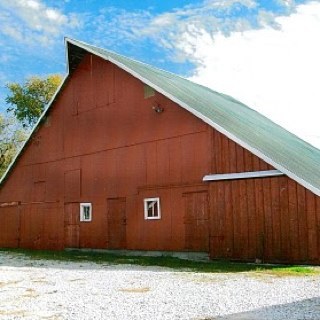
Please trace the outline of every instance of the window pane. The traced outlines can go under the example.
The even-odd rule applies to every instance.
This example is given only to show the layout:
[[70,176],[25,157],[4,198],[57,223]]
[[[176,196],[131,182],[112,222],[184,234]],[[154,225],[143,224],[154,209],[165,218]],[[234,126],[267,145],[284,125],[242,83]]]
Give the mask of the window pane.
[[153,214],[154,217],[158,217],[158,202],[155,202],[153,209],[154,209]]
[[88,206],[84,206],[83,208],[84,218],[85,220],[89,220],[90,218],[90,207]]
[[151,206],[149,202],[148,205],[148,217],[153,217],[153,207],[152,204]]
[[158,210],[157,201],[148,201],[147,204],[148,213],[148,217],[157,217],[158,215]]

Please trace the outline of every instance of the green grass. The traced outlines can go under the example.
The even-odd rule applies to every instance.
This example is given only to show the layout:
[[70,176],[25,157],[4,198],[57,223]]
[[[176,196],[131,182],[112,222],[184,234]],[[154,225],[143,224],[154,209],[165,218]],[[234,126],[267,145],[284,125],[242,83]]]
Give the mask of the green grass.
[[42,260],[40,259],[51,260],[83,262],[90,262],[112,264],[131,264],[143,266],[161,266],[183,271],[214,273],[229,273],[248,272],[260,274],[268,274],[278,276],[320,275],[320,269],[318,268],[308,266],[268,265],[261,264],[239,263],[219,260],[215,261],[203,262],[187,260],[165,256],[156,257],[140,256],[131,256],[119,255],[107,253],[75,250],[71,251],[52,251],[36,250],[14,249],[0,249],[0,251],[15,254],[23,255],[31,259]]

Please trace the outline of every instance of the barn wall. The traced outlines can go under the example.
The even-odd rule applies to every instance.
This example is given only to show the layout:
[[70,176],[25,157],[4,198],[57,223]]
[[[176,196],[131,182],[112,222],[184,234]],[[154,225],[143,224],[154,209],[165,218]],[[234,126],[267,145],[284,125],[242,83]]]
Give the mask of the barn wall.
[[309,263],[320,264],[320,198],[286,176],[269,178],[214,182],[210,184],[211,221],[210,254],[212,258],[224,258],[253,261],[257,259],[267,262],[282,262]]
[[[202,177],[210,171],[210,159],[207,155],[211,146],[210,127],[160,94],[144,98],[144,84],[115,66],[96,57],[87,55],[75,71],[59,96],[44,123],[33,136],[31,141],[0,191],[0,203],[15,201],[20,203],[21,216],[20,247],[60,249],[66,247],[97,248],[110,248],[121,247],[129,249],[164,250],[191,250],[189,242],[193,240],[198,251],[208,251],[208,232],[203,238],[199,228],[192,231],[189,221],[198,217],[204,225],[203,211],[208,205],[208,196],[197,196],[198,192],[206,192],[208,186],[202,182]],[[143,201],[145,197],[160,197],[162,216],[160,220],[144,220]],[[79,202],[91,202],[93,207],[93,218],[91,222],[79,222]],[[165,111],[157,114],[152,107],[159,104]],[[191,218],[184,222],[186,210]],[[198,202],[202,212],[196,210]],[[186,192],[192,196],[186,197]]]
[[[207,174],[268,170],[274,168],[207,125],[159,93],[149,97],[144,97],[144,84],[115,66],[88,54],[71,76],[43,124],[33,136],[29,144],[0,190],[0,227],[0,246],[34,248],[62,249],[66,247],[120,249],[195,251],[210,252],[211,258],[226,258],[244,260],[260,259],[272,262],[320,263],[320,198],[286,177],[213,182],[203,183],[202,178]],[[162,216],[160,220],[144,220],[143,198],[159,196]],[[80,202],[91,202],[93,207],[93,218],[91,222],[79,222],[79,206]],[[157,114],[152,107],[159,104],[165,111]]]
[[251,171],[270,170],[274,169],[273,167],[247,150],[242,147],[231,140],[221,133],[213,129],[211,131],[212,160],[211,158],[211,174],[243,172]]

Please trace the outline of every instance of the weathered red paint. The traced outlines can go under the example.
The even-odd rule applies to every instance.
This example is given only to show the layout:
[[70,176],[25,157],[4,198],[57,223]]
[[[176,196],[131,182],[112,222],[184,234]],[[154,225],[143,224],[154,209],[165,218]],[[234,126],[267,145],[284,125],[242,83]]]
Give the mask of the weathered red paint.
[[[319,263],[319,219],[319,207],[315,207],[318,197],[286,176],[272,178],[217,182],[210,185],[211,212],[211,226],[212,234],[223,235],[219,244],[215,242],[211,247],[211,258],[218,258],[227,257],[242,260],[249,260],[260,259],[266,261],[280,262]],[[236,223],[230,223],[226,218],[230,216]],[[218,216],[222,216],[220,224],[216,221]],[[223,205],[228,206],[222,209]],[[222,195],[223,200],[219,200]]]
[[[45,122],[34,135],[0,190],[0,246],[11,247],[62,249],[67,247],[86,248],[192,251],[210,252],[210,257],[246,260],[261,259],[272,262],[320,263],[320,201],[318,197],[287,177],[224,181],[205,183],[201,181],[205,174],[266,170],[273,168],[159,93],[144,99],[144,84],[121,69],[97,57],[87,54],[57,98]],[[143,198],[159,196],[162,216],[160,220],[144,220]],[[91,202],[93,207],[93,218],[91,222],[79,222],[79,206],[80,202]],[[152,109],[153,105],[160,105],[165,111],[158,114]]]

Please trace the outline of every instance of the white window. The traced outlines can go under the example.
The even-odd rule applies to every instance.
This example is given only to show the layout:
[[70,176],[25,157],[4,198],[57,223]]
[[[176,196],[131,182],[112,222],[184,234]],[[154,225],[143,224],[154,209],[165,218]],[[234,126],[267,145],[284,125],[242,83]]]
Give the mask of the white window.
[[145,219],[159,219],[161,218],[160,203],[160,198],[148,198],[144,199],[144,215]]
[[80,203],[80,221],[85,222],[91,221],[92,219],[92,204],[90,203]]

